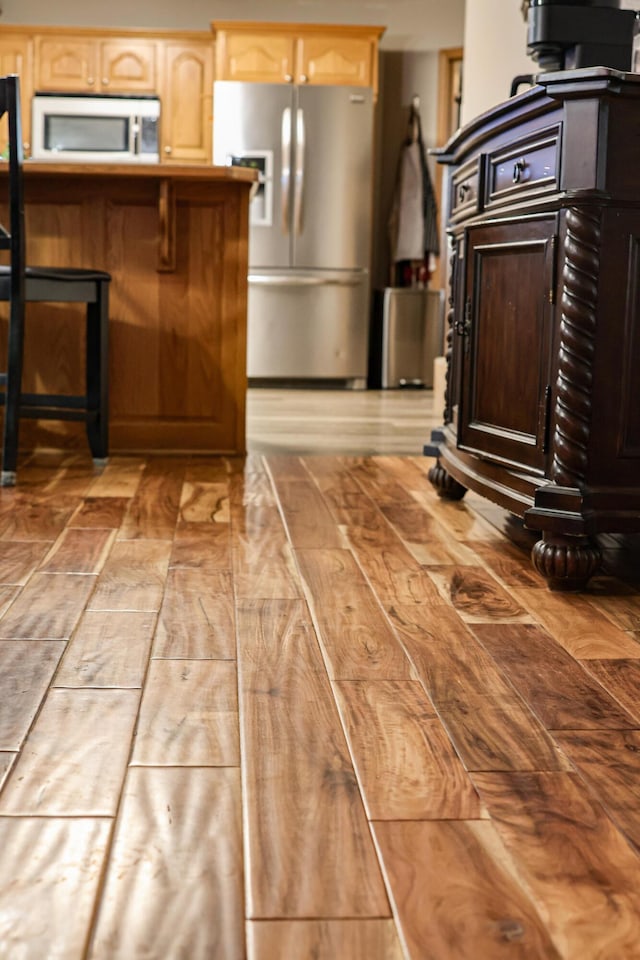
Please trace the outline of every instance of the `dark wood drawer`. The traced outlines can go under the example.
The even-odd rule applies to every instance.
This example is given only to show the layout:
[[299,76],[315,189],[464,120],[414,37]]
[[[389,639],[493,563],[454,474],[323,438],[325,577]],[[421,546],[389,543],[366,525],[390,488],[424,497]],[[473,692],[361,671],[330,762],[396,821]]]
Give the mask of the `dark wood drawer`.
[[473,214],[478,208],[480,193],[480,174],[478,157],[457,169],[452,179],[450,211],[451,217],[456,219],[466,214]]
[[539,193],[553,192],[559,188],[560,130],[560,125],[538,132],[489,154],[487,160],[487,186],[486,207],[508,202]]

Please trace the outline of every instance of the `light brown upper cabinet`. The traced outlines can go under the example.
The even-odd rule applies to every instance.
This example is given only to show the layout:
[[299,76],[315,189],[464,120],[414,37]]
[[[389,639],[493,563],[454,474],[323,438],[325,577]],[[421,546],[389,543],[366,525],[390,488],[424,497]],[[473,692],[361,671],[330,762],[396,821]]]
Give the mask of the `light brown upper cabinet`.
[[205,41],[192,40],[168,41],[164,44],[163,81],[161,89],[162,107],[161,130],[161,155],[163,161],[179,163],[207,163],[211,161],[213,78],[213,44],[209,38]]
[[371,86],[376,92],[378,77],[378,42],[385,28],[365,26],[264,23],[233,21],[213,21],[212,26],[216,39],[216,79],[258,82]]
[[[25,156],[29,156],[31,144],[31,113],[33,46],[32,38],[26,34],[3,32],[0,36],[0,75],[16,74],[20,77],[21,111],[23,146]],[[5,115],[0,122],[0,150],[4,151],[8,143],[7,119]]]
[[158,43],[154,40],[135,37],[106,37],[98,38],[77,32],[69,35],[57,34],[36,36],[35,63],[35,88],[39,91],[84,93],[155,93],[158,86]]

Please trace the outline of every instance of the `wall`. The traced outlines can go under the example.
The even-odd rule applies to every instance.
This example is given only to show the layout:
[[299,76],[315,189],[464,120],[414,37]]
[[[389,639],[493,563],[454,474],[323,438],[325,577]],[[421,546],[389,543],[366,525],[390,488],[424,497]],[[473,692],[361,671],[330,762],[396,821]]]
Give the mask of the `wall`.
[[[508,97],[512,79],[517,75],[537,72],[537,65],[526,53],[527,27],[520,11],[520,0],[467,0],[464,30],[464,85],[462,107],[462,124]],[[619,7],[639,10],[640,0],[622,0]]]
[[532,73],[536,67],[526,53],[526,41],[527,29],[521,13],[519,0],[467,0],[464,33],[464,66],[462,112],[462,124],[508,97],[513,77],[520,74]]
[[[374,231],[375,238],[372,271],[373,287],[383,287],[389,285],[390,269],[390,254],[387,231],[388,220],[393,198],[400,148],[406,136],[410,105],[414,94],[419,97],[424,140],[427,148],[436,145],[436,95],[438,60],[437,53],[382,51],[380,57],[380,96],[378,114],[377,158],[374,209]],[[435,164],[430,160],[433,176]]]

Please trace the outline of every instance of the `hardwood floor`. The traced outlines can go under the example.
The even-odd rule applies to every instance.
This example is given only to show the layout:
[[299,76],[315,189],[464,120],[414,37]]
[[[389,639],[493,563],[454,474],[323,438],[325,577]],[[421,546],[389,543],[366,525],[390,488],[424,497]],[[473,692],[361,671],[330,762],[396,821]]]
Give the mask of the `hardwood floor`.
[[[246,459],[114,458],[98,473],[84,456],[31,457],[20,467],[18,487],[0,491],[0,958],[10,960],[281,960],[633,960],[640,957],[640,590],[640,547],[634,539],[603,537],[606,567],[583,596],[551,594],[533,572],[528,554],[533,537],[503,512],[472,494],[457,504],[440,501],[425,477],[430,462],[421,456],[288,453],[288,440],[280,453],[252,451]],[[404,425],[389,420],[390,440],[395,443]]]

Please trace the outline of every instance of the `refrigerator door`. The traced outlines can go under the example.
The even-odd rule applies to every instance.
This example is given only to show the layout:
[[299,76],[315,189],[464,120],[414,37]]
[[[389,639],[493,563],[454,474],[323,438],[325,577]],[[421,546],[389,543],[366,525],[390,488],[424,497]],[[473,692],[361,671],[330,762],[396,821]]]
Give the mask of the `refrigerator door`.
[[368,343],[368,325],[369,279],[367,271],[258,271],[253,268],[249,274],[248,335],[247,374],[250,379],[306,380],[310,379],[345,380],[353,387],[366,387]]
[[294,120],[295,142],[294,158],[293,245],[293,265],[300,268],[349,269],[368,268],[370,259],[373,122],[372,90],[358,87],[301,86],[295,89]]
[[250,262],[261,267],[288,267],[291,258],[292,174],[293,153],[292,130],[294,89],[283,84],[263,84],[229,81],[216,81],[214,88],[213,159],[216,165],[240,165],[258,168],[260,180],[258,190],[250,204]]

